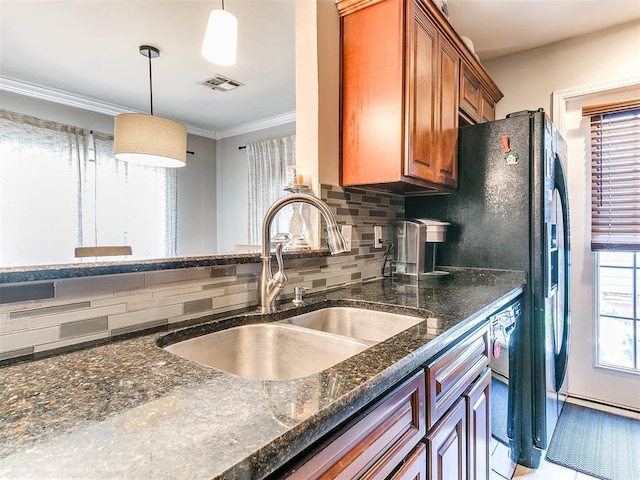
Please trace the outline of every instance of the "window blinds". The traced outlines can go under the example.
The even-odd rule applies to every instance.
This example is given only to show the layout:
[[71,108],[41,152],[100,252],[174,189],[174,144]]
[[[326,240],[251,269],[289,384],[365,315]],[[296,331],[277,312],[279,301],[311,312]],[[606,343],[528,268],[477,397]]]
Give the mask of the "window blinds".
[[597,105],[583,108],[583,116],[590,116],[592,181],[591,202],[592,219],[591,234],[591,250],[640,250],[640,99],[635,99],[630,101],[604,105]]

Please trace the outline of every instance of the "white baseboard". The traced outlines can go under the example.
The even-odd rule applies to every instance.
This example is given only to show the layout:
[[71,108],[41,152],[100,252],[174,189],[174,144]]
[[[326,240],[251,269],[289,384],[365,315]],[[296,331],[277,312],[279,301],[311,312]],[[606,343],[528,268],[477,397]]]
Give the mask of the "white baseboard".
[[596,410],[604,411],[610,413],[635,419],[640,420],[640,410],[631,409],[629,408],[606,404],[585,398],[578,397],[569,395],[566,399],[566,402],[582,406]]

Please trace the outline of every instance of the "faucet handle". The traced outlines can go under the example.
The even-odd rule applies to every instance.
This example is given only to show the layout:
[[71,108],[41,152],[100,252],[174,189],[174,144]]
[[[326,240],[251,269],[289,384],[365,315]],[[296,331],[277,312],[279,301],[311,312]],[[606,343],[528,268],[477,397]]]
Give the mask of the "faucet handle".
[[276,272],[273,276],[272,280],[280,289],[284,287],[288,280],[286,275],[284,272],[283,256],[282,252],[284,244],[280,242],[276,247],[275,254],[278,268]]

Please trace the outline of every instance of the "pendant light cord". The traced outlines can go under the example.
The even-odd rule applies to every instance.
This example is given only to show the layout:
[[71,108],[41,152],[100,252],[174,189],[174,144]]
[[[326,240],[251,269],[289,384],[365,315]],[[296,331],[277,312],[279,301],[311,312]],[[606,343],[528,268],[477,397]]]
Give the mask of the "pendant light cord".
[[151,51],[149,50],[147,52],[149,69],[149,73],[150,95],[150,114],[153,115],[153,99],[152,82],[152,78]]

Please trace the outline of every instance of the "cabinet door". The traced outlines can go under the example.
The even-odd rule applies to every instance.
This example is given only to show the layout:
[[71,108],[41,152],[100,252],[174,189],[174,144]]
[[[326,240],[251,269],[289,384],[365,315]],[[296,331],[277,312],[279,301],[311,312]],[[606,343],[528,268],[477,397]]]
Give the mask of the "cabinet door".
[[416,4],[411,1],[411,14],[407,28],[409,32],[408,41],[407,109],[409,113],[408,124],[408,154],[406,158],[405,175],[452,187],[457,187],[457,147],[459,67],[460,57],[451,43],[444,37]]
[[464,397],[466,402],[467,418],[468,453],[468,462],[469,480],[489,480],[490,468],[491,417],[490,402],[491,370],[487,368],[480,378],[465,392]]
[[481,117],[480,121],[483,122],[491,121],[495,120],[495,104],[492,99],[488,98],[488,96],[484,94],[481,97]]
[[426,447],[421,443],[407,459],[403,465],[389,480],[427,480],[426,465]]
[[407,59],[408,69],[407,80],[408,140],[408,155],[406,156],[405,175],[436,182],[438,174],[436,165],[438,144],[436,132],[438,116],[436,112],[438,100],[436,71],[437,59],[438,33],[435,27],[417,5],[410,1],[411,7],[408,28],[408,38]]
[[427,459],[428,479],[433,480],[466,480],[467,470],[466,411],[464,398],[460,398],[426,437],[427,447]]
[[438,60],[439,102],[436,106],[435,112],[438,116],[436,133],[438,148],[438,153],[436,159],[436,182],[448,186],[457,187],[458,172],[457,151],[458,125],[458,101],[459,69],[460,59],[458,54],[450,42],[440,35],[438,39]]
[[377,184],[400,181],[402,174],[403,139],[404,109],[403,70],[404,66],[403,47],[404,31],[401,27],[404,16],[403,2],[386,1],[373,4],[342,18],[341,31],[341,185],[347,186],[369,184]]
[[481,112],[481,104],[482,90],[478,79],[469,66],[464,61],[462,64],[460,82],[460,110],[464,112],[476,123],[480,122]]

